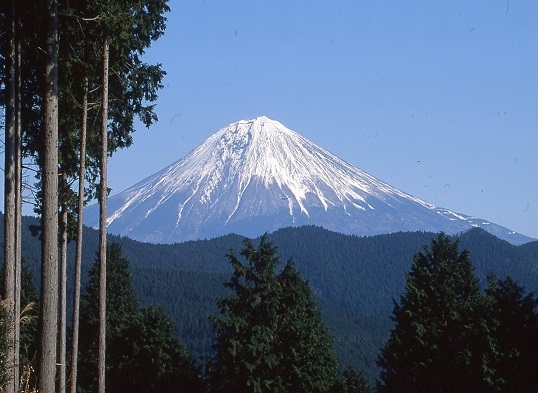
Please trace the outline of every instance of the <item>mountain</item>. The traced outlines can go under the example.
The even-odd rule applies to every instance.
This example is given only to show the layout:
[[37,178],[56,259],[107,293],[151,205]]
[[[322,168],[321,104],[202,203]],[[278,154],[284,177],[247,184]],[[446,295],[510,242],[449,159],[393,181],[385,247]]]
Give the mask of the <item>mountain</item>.
[[[264,117],[233,123],[213,134],[201,145],[183,158],[126,190],[109,198],[107,224],[109,233],[118,234],[145,242],[168,243],[215,237],[230,233],[253,237],[288,226],[316,225],[345,234],[370,235],[403,231],[443,231],[451,234],[463,232],[473,227],[481,227],[498,237],[517,245],[533,240],[486,220],[453,212],[418,199],[383,182],[346,162],[279,123]],[[87,208],[85,224],[94,227],[98,226],[98,207],[94,205]]]

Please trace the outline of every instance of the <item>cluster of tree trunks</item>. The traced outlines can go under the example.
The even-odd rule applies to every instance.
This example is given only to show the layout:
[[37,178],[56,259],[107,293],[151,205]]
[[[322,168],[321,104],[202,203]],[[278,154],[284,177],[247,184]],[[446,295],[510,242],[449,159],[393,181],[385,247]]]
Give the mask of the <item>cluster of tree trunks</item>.
[[[17,392],[19,379],[19,332],[21,272],[21,227],[23,184],[23,156],[30,161],[36,173],[33,204],[41,219],[39,233],[42,248],[40,313],[39,318],[39,344],[37,360],[37,387],[40,392],[65,392],[69,380],[69,391],[75,393],[77,384],[77,368],[82,229],[82,213],[85,202],[97,192],[101,206],[99,258],[100,262],[100,311],[99,392],[105,392],[106,262],[106,235],[107,165],[108,155],[117,149],[130,146],[136,116],[148,127],[156,120],[152,105],[164,74],[160,67],[144,64],[139,57],[148,46],[164,32],[164,13],[168,11],[167,0],[138,0],[132,3],[121,0],[97,0],[89,2],[50,0],[37,4],[24,0],[8,0],[0,5],[0,59],[4,65],[1,77],[4,87],[1,104],[5,110],[5,175],[3,297],[9,301],[9,317],[13,324],[8,337],[8,382],[5,392]],[[67,278],[67,244],[72,237],[77,240],[71,359],[67,362],[66,296]],[[109,31],[114,31],[118,38],[113,42],[115,75],[113,116],[109,119],[109,64],[110,52]],[[93,128],[88,151],[88,118],[100,119],[100,132]],[[77,179],[78,185],[77,193],[70,188]],[[76,219],[76,233],[69,229]],[[93,104],[88,101],[98,97]]]

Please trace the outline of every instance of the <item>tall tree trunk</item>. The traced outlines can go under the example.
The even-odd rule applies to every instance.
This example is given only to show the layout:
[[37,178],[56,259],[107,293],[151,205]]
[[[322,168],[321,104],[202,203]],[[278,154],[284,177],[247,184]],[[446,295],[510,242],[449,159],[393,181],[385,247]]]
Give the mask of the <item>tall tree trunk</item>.
[[84,93],[82,107],[83,111],[82,118],[80,141],[79,174],[77,217],[77,237],[75,261],[74,292],[72,326],[73,331],[72,336],[72,343],[70,369],[70,393],[76,393],[77,381],[78,348],[79,334],[80,295],[82,254],[83,230],[83,216],[85,184],[86,144],[87,117],[88,113],[88,81],[85,77],[84,84]]
[[[5,140],[5,159],[4,212],[4,291],[3,296],[8,302],[8,314],[12,324],[16,324],[19,316],[14,313],[15,288],[16,232],[16,191],[17,187],[16,174],[16,91],[15,16],[15,2],[12,0],[9,8],[8,24],[9,22],[7,44],[8,48],[6,77]],[[19,366],[16,362],[14,336],[15,328],[8,330],[7,340],[8,348],[7,357],[8,381],[4,391],[15,393],[15,368]]]
[[16,186],[15,205],[16,210],[15,214],[16,220],[15,259],[15,282],[14,305],[14,314],[17,318],[14,327],[14,362],[17,366],[14,370],[14,392],[19,392],[20,351],[20,325],[21,303],[21,285],[22,257],[22,98],[21,55],[21,43],[20,28],[21,24],[20,17],[17,17],[16,38],[16,100],[15,159],[16,170],[15,171]]
[[44,79],[44,142],[42,182],[43,183],[42,240],[41,285],[41,304],[39,324],[38,388],[39,393],[53,393],[55,389],[56,363],[58,283],[58,51],[59,47],[58,36],[58,19],[57,0],[47,0],[48,16],[48,24],[46,40],[46,46],[47,58]]
[[100,174],[100,190],[99,194],[100,214],[99,229],[100,233],[99,248],[100,271],[99,276],[99,330],[98,353],[98,393],[105,393],[105,376],[106,354],[106,246],[106,209],[108,188],[107,183],[107,162],[108,148],[107,144],[108,130],[108,90],[109,58],[109,49],[108,38],[106,35],[103,46],[103,70],[102,105],[101,151]]
[[61,221],[60,230],[61,234],[60,239],[60,298],[59,323],[58,370],[56,389],[58,393],[65,393],[66,381],[66,348],[67,344],[66,323],[66,317],[67,299],[66,295],[67,277],[67,244],[68,240],[67,236],[68,214],[67,191],[67,177],[64,171],[61,175],[61,189],[64,195],[61,198]]

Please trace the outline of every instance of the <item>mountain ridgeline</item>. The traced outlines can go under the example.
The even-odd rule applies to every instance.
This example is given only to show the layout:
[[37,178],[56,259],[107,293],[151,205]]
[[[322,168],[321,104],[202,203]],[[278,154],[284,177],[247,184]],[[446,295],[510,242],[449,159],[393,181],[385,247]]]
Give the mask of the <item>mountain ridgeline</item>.
[[[478,226],[516,245],[534,240],[486,220],[458,213],[425,202],[383,182],[341,159],[278,122],[262,116],[252,120],[239,121],[221,129],[186,156],[137,184],[109,198],[107,209],[108,232],[151,243],[170,243],[217,237],[232,233],[253,237],[285,227],[293,226],[314,225],[338,232],[363,236],[406,231],[426,231],[456,234]],[[98,226],[98,206],[92,204],[84,215],[86,224],[92,227]]]
[[[389,319],[394,300],[404,291],[405,277],[413,261],[413,256],[427,245],[437,234],[425,232],[406,232],[366,237],[339,234],[319,227],[306,226],[285,228],[271,233],[268,238],[278,249],[282,267],[290,257],[302,275],[307,280],[321,308],[326,322],[335,338],[336,353],[343,367],[351,364],[372,380],[377,375],[375,360],[392,326]],[[124,255],[130,262],[134,286],[141,304],[161,306],[176,323],[176,332],[194,354],[209,354],[214,334],[208,315],[218,312],[215,299],[226,294],[223,283],[229,279],[232,270],[225,255],[232,249],[237,252],[242,248],[243,236],[229,235],[209,240],[196,241],[167,245],[141,243],[125,237],[110,235],[109,241],[121,244]],[[475,228],[457,236],[461,249],[468,249],[478,277],[484,284],[487,274],[494,273],[503,278],[510,275],[529,291],[538,291],[538,241],[516,246],[495,237],[481,229]],[[37,282],[40,263],[39,242],[25,230],[23,241],[23,255]],[[96,257],[98,233],[86,227],[84,246],[83,277],[87,278],[88,272]],[[72,295],[74,244],[69,245],[68,300]],[[36,221],[31,218],[25,218],[24,227]]]

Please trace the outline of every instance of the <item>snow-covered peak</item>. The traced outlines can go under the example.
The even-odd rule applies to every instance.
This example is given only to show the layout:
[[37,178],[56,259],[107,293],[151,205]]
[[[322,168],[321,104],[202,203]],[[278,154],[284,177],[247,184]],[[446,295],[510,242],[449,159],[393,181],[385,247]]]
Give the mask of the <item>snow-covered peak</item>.
[[[460,232],[476,225],[477,219],[439,208],[403,192],[377,179],[334,155],[276,121],[263,115],[254,119],[235,122],[219,130],[198,147],[183,158],[121,193],[109,199],[107,224],[110,232],[129,236],[141,240],[157,242],[173,242],[221,235],[232,232],[253,236],[285,226],[311,224],[318,225],[340,232],[364,235],[410,230],[444,231],[448,233]],[[484,227],[488,230],[501,227],[488,223]],[[86,224],[95,225],[90,217]]]

